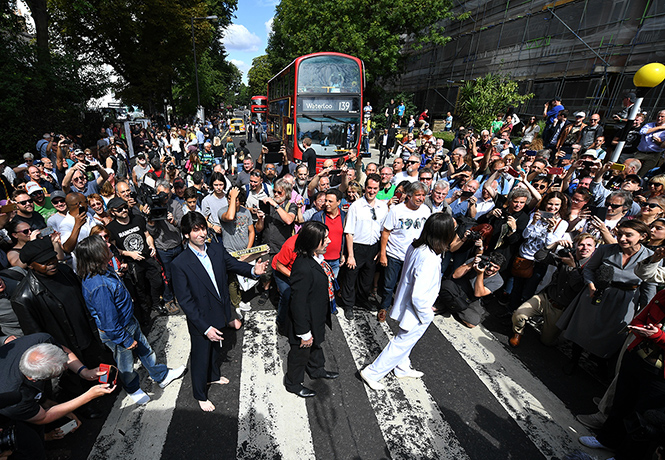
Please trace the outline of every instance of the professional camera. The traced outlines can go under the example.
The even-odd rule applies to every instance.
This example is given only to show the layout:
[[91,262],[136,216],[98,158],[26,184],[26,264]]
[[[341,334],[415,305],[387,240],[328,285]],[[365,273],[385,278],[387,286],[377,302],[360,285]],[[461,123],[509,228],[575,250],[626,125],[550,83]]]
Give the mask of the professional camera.
[[467,240],[471,241],[475,241],[474,242],[481,239],[482,237],[481,233],[477,231],[472,230],[470,230],[467,236]]
[[481,257],[480,255],[480,260],[477,265],[479,269],[483,270],[484,269],[488,268],[490,264],[490,260],[488,256],[486,256],[482,255]]
[[137,197],[139,202],[149,206],[150,210],[147,220],[152,221],[166,220],[168,211],[166,206],[168,201],[168,195],[163,192],[157,193],[154,188],[144,183],[139,188]]
[[556,255],[561,258],[565,257],[569,257],[571,256],[573,251],[571,248],[564,247],[557,250]]
[[13,425],[6,428],[0,430],[0,452],[9,451],[16,451],[16,427]]

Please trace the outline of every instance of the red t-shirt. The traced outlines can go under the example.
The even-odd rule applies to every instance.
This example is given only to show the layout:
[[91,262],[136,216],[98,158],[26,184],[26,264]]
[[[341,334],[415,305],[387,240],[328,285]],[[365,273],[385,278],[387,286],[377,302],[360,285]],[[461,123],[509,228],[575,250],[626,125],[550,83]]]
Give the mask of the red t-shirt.
[[273,270],[277,270],[276,261],[278,261],[285,266],[290,270],[292,269],[292,266],[296,258],[296,254],[294,250],[295,242],[298,236],[298,233],[288,238],[282,247],[279,252],[273,259],[271,263]]
[[327,248],[324,258],[326,260],[336,260],[340,258],[343,241],[343,229],[341,211],[336,218],[332,218],[326,214],[325,217],[325,224],[329,230],[329,237],[331,241]]

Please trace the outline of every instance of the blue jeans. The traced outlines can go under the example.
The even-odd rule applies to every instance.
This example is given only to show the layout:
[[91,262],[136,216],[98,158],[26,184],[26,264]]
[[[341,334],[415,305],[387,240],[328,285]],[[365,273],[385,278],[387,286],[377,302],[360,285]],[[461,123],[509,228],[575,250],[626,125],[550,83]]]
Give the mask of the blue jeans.
[[[138,345],[135,349],[140,360],[152,379],[156,382],[162,382],[165,378],[168,372],[168,368],[166,365],[157,363],[155,354],[141,330],[138,322],[134,316],[130,322],[124,329],[134,338]],[[102,341],[113,353],[119,372],[121,382],[125,390],[129,393],[133,393],[140,389],[139,378],[138,374],[134,370],[134,363],[133,350],[129,350],[111,341],[103,331],[99,331],[100,337]]]
[[390,306],[392,302],[393,293],[398,282],[403,264],[404,262],[398,259],[387,256],[387,265],[384,271],[384,288],[380,308],[387,310]]
[[167,284],[163,293],[163,298],[164,302],[169,302],[174,299],[174,295],[172,287],[172,276],[171,263],[183,250],[182,246],[180,245],[172,249],[164,250],[157,249],[158,256],[163,266],[165,275],[167,279]]
[[336,279],[338,276],[340,268],[340,259],[337,259],[333,260],[325,260],[328,264],[330,267]]
[[282,274],[274,270],[274,278],[280,297],[279,299],[277,316],[276,320],[278,323],[285,324],[287,319],[288,309],[290,298],[291,290],[291,286],[289,282],[289,279]]

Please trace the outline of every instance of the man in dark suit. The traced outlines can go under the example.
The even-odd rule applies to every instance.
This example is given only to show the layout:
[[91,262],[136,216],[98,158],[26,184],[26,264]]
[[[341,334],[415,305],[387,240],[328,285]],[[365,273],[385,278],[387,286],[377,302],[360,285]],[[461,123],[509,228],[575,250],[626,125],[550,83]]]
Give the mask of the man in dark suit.
[[212,411],[216,408],[207,398],[207,383],[227,384],[229,380],[220,376],[220,370],[217,364],[223,338],[221,329],[228,326],[237,329],[241,327],[240,321],[234,317],[229,296],[227,274],[231,272],[247,277],[257,277],[265,272],[267,262],[257,263],[255,267],[235,259],[225,249],[222,243],[206,245],[207,231],[207,222],[201,213],[191,212],[182,217],[181,230],[188,243],[186,249],[173,261],[173,285],[177,300],[187,317],[191,341],[190,365],[193,393],[203,411]]

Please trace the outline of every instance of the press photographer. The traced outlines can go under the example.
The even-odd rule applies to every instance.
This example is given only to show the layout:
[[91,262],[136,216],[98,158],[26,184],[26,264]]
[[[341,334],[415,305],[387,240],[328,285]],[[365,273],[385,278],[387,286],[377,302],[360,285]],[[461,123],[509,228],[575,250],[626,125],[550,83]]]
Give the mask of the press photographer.
[[534,258],[537,262],[555,265],[557,269],[552,278],[551,282],[539,293],[524,302],[512,315],[513,330],[514,334],[509,341],[511,346],[516,347],[520,345],[526,322],[532,316],[541,315],[545,318],[541,332],[541,342],[546,345],[552,345],[558,337],[561,331],[556,327],[556,323],[563,311],[584,287],[585,283],[582,274],[582,268],[593,254],[596,248],[597,241],[591,234],[583,233],[576,237],[574,243],[564,239],[556,242],[537,251]]

